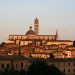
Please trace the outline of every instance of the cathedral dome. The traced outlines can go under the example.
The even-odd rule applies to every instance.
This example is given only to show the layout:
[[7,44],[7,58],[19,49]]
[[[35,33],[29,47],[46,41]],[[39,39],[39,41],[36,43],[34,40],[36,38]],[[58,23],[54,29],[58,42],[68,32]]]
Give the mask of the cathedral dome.
[[26,35],[35,35],[35,32],[32,30],[28,30],[26,33]]
[[28,32],[27,30],[26,35],[35,35],[35,33],[32,29],[32,26],[30,26]]

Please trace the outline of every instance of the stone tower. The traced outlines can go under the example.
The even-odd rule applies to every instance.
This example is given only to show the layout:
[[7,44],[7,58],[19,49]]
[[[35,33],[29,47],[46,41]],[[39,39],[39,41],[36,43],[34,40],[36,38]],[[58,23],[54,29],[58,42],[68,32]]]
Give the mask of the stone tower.
[[34,21],[34,31],[36,35],[39,35],[39,21],[36,16],[36,19]]

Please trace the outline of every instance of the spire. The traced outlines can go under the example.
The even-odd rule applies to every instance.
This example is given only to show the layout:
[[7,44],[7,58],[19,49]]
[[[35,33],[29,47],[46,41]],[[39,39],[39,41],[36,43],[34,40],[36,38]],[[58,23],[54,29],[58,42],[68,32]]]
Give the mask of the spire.
[[21,55],[20,46],[20,40],[19,42],[19,51],[18,55]]
[[37,18],[37,16],[35,20],[39,20]]
[[56,31],[56,40],[58,40],[58,28]]

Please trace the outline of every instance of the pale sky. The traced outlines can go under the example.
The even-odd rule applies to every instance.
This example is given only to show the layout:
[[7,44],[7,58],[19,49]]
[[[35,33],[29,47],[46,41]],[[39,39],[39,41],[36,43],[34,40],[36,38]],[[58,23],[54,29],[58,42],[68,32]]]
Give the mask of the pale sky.
[[34,27],[34,19],[37,17],[39,20],[39,29],[40,29],[39,31],[41,35],[55,35],[57,29],[58,29],[59,35],[59,39],[64,40],[75,40],[75,0],[0,0],[0,43],[3,42],[7,42],[8,36],[11,35],[25,35],[27,31],[28,30],[30,25]]

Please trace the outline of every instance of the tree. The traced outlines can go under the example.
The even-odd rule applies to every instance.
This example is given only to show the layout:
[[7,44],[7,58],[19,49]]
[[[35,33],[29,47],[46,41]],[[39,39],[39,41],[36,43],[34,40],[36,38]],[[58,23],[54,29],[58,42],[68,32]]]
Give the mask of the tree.
[[29,58],[32,58],[32,55],[30,54]]
[[64,74],[58,69],[54,66],[49,66],[47,63],[43,62],[38,62],[40,61],[32,63],[30,67],[29,66],[27,75],[66,75]]
[[54,58],[54,57],[53,53],[50,53],[50,58]]
[[75,39],[73,42],[73,46],[75,47]]

